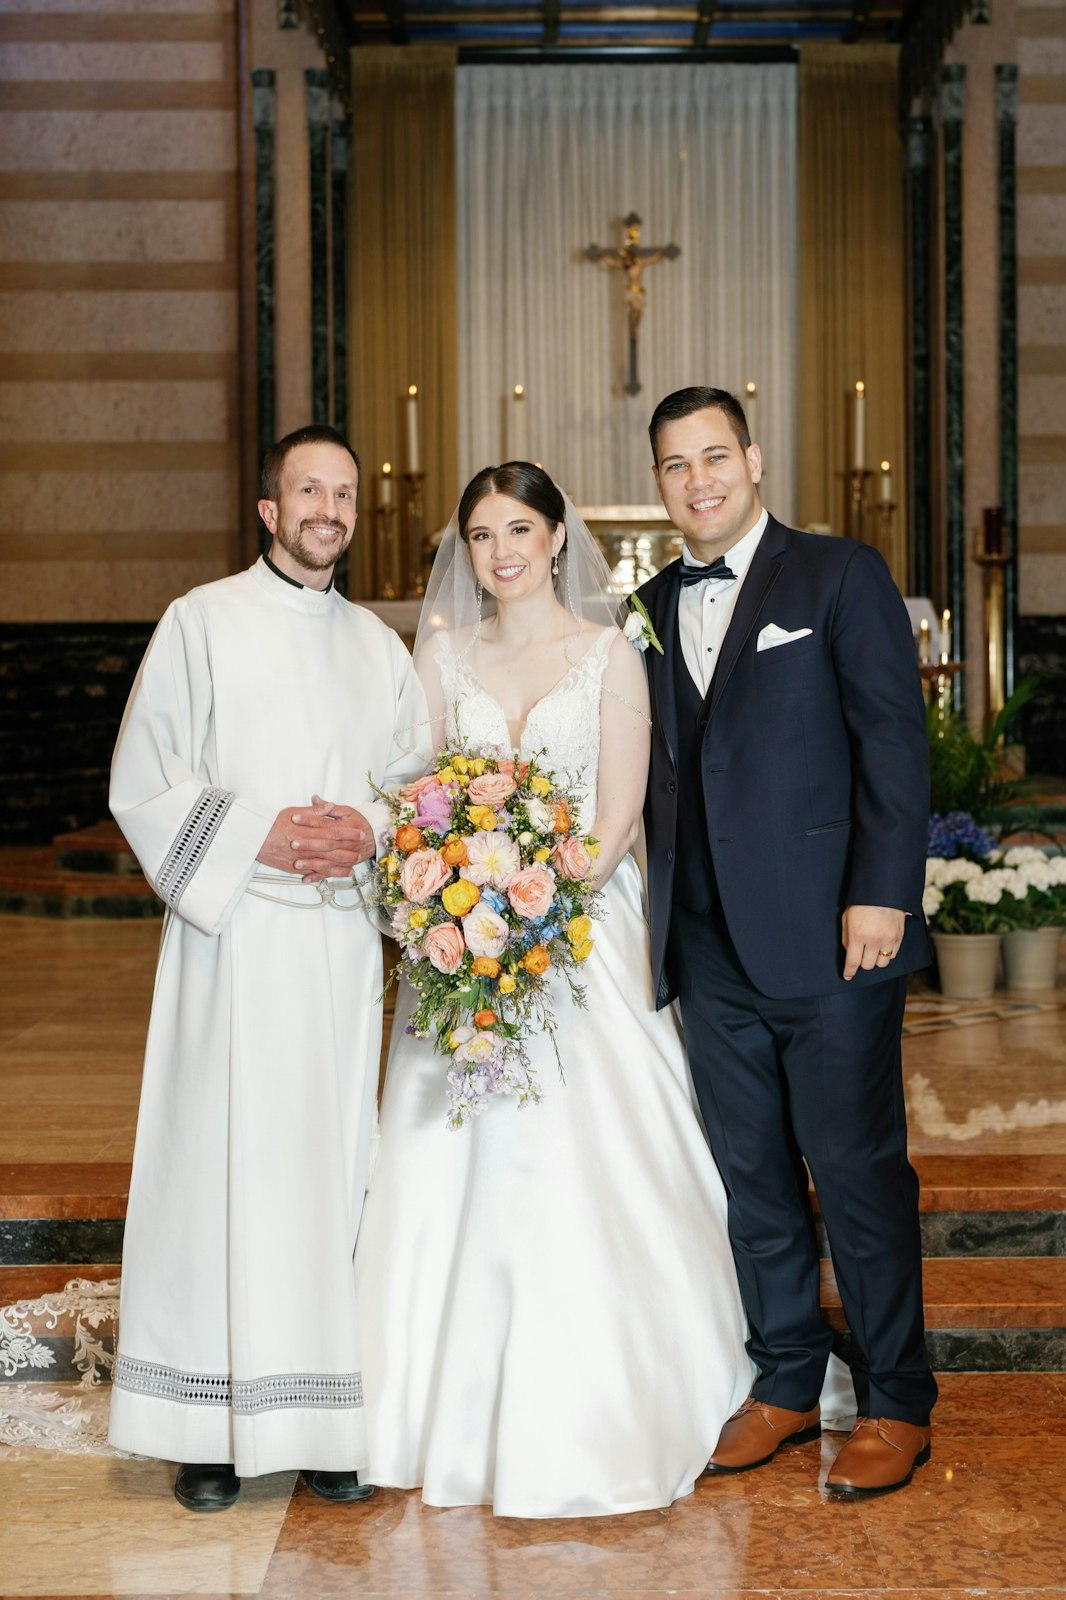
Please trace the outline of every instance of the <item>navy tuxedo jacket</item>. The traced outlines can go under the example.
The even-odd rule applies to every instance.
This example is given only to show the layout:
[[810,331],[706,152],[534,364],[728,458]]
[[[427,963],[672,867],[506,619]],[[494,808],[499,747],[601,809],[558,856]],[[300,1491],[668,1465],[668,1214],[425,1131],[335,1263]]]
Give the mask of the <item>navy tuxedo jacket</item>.
[[[717,887],[730,934],[751,983],[763,994],[778,999],[829,994],[842,988],[841,914],[849,904],[895,907],[909,913],[900,953],[888,967],[859,972],[850,982],[858,987],[925,966],[931,957],[922,909],[929,801],[928,752],[923,695],[907,610],[882,558],[871,548],[844,538],[808,535],[787,528],[770,517],[743,584],[699,719],[706,824]],[[665,653],[646,651],[654,722],[648,794],[645,807],[653,971],[659,1007],[673,996],[665,961],[673,897],[677,818],[677,711],[673,674],[687,672],[676,626],[679,590],[675,562],[639,589]],[[810,628],[808,637],[758,652],[757,635],[771,622],[789,632]]]

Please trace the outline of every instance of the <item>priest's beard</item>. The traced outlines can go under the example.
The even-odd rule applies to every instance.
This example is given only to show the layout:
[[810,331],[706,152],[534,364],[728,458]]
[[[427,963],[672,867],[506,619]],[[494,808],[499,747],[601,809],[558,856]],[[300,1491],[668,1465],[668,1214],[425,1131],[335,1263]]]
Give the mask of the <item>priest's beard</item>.
[[[334,519],[319,517],[302,518],[294,527],[279,522],[277,530],[277,540],[291,557],[305,570],[316,572],[331,569],[351,543],[354,531],[346,529],[343,523]],[[341,541],[330,549],[322,548],[312,536],[307,536],[305,530],[313,527],[326,527],[337,530],[342,536]]]

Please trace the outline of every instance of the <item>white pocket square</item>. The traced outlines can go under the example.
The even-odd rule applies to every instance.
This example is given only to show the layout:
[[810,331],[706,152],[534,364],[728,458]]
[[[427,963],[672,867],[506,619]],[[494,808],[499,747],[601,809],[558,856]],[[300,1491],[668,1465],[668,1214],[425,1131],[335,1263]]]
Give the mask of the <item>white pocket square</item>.
[[810,635],[814,631],[810,628],[803,628],[790,632],[774,624],[769,624],[761,630],[757,640],[757,651],[759,652],[794,642]]

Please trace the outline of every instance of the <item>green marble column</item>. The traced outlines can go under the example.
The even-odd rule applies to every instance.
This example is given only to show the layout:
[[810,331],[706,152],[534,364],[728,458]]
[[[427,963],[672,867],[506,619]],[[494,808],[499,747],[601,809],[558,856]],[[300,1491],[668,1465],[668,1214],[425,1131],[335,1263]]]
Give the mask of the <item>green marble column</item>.
[[331,419],[330,392],[330,346],[332,333],[329,306],[331,263],[330,258],[330,190],[329,175],[331,120],[329,76],[325,69],[306,69],[305,84],[309,147],[310,179],[311,318],[312,418],[315,423],[328,424]]
[[1013,64],[996,65],[996,106],[998,145],[998,178],[1000,338],[1000,500],[1011,559],[1005,570],[1006,627],[1005,646],[1006,689],[1009,695],[1015,687],[1017,652],[1018,550],[1018,354],[1016,237],[1017,211],[1015,142],[1018,112],[1018,67]]
[[914,595],[932,595],[932,546],[931,407],[932,381],[931,346],[931,159],[933,125],[930,117],[913,117],[908,122],[906,142],[907,168],[907,199],[910,257],[910,293],[909,297],[911,488],[910,520],[911,536],[910,585]]
[[[963,194],[963,130],[965,65],[953,64],[940,68],[940,101],[943,159],[945,394],[945,472],[947,587],[946,602],[952,611],[954,654],[962,660],[966,652],[965,585],[966,569],[964,493],[965,481],[964,426],[963,264],[962,198]],[[954,706],[961,710],[964,695],[963,674],[958,672],[953,678]]]
[[[251,73],[254,145],[255,249],[256,436],[259,465],[275,438],[276,414],[275,302],[274,270],[275,254],[275,195],[274,144],[276,115],[275,72],[268,69],[256,69]],[[260,543],[264,553],[269,547],[270,537],[260,523]]]

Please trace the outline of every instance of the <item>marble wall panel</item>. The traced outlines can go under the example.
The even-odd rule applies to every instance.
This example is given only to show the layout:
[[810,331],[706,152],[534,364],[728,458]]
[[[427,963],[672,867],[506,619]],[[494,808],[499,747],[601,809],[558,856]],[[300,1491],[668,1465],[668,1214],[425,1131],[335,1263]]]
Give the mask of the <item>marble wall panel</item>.
[[1066,285],[1022,285],[1018,291],[1019,344],[1066,345]]
[[1018,250],[1020,257],[1050,255],[1061,255],[1066,247],[1066,194],[1023,196],[1019,206]]
[[[1066,560],[1064,554],[1050,553],[1028,554],[1021,564],[1019,610],[1023,616],[1053,619],[1066,616]],[[1050,770],[1046,766],[1041,770]]]
[[235,471],[216,471],[107,473],[84,476],[64,472],[6,473],[1,525],[6,533],[20,536],[61,532],[78,529],[134,534],[150,528],[160,535],[180,534],[193,527],[205,532],[224,534],[234,526],[238,515]]
[[125,621],[158,620],[169,603],[193,587],[225,576],[230,569],[222,551],[217,561],[70,562],[43,564],[40,568],[0,560],[0,622]]
[[[1021,393],[1019,424],[1022,435],[1066,433],[1066,374],[1058,375],[1035,375],[1026,378]],[[1061,513],[1066,517],[1066,504]]]
[[1066,146],[1066,105],[1027,104],[1023,101],[1020,111],[1018,127],[1018,161],[1021,166],[1061,164]]
[[226,206],[223,201],[0,201],[0,262],[224,261],[227,257]]
[[26,42],[0,53],[0,81],[64,82],[69,81],[115,82],[120,81],[219,81],[225,73],[225,46],[219,41],[102,43],[80,42]]
[[236,166],[236,119],[232,111],[0,111],[0,171],[36,170],[102,172],[230,171]]
[[0,382],[0,436],[6,444],[35,443],[47,438],[61,447],[64,442],[138,442],[142,441],[199,442],[227,437],[227,385],[222,380],[204,382],[163,383],[145,382]]
[[1021,37],[1017,44],[1017,58],[1020,69],[1025,75],[1041,75],[1051,73],[1066,73],[1066,36],[1042,38]]
[[[1054,524],[1062,522],[1066,513],[1066,469],[1059,467],[1026,467],[1020,477],[1020,502],[1019,515],[1021,524]],[[1023,387],[1023,394],[1028,390],[1028,379]]]
[[95,351],[162,351],[237,350],[237,295],[229,290],[188,292],[184,291],[13,293],[0,293],[0,352]]

